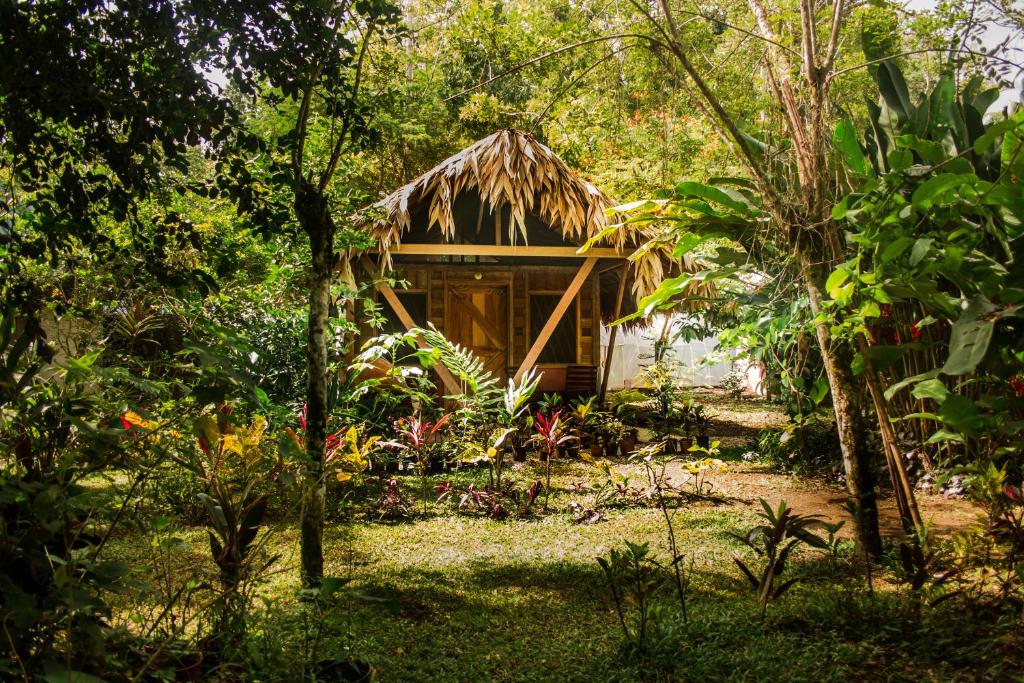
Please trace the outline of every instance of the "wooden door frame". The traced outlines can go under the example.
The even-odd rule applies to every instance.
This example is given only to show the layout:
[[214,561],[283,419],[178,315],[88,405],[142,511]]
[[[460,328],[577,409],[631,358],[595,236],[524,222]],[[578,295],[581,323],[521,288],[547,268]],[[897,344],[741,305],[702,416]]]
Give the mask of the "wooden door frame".
[[[444,332],[447,337],[451,338],[451,330],[449,326],[450,317],[448,304],[451,296],[459,296],[452,291],[457,287],[484,289],[503,289],[505,293],[505,312],[504,321],[506,335],[504,353],[505,357],[504,368],[508,368],[511,357],[512,347],[511,301],[512,297],[512,285],[511,278],[494,281],[485,281],[457,276],[453,278],[449,277],[450,273],[446,272],[444,282],[444,317],[445,325]],[[485,329],[485,334],[489,335]]]

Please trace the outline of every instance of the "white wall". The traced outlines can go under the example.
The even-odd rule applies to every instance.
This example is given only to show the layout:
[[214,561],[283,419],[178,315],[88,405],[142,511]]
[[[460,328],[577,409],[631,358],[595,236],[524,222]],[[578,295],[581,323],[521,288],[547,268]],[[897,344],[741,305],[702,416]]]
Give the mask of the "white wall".
[[[656,320],[649,330],[627,332],[620,329],[616,336],[608,388],[613,390],[631,386],[640,386],[639,376],[644,367],[652,363],[654,337],[662,326],[661,320]],[[679,378],[686,384],[705,386],[716,386],[732,369],[732,363],[727,362],[708,365],[701,364],[702,358],[716,348],[717,340],[714,336],[705,339],[690,342],[680,341],[674,345],[674,358],[681,363]],[[601,362],[606,358],[610,329],[602,326],[601,341]]]

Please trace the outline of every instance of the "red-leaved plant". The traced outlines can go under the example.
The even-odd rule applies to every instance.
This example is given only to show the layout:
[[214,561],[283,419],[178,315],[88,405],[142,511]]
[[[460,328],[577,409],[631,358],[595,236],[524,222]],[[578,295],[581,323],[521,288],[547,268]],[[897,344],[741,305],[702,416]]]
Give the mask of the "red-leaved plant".
[[537,412],[535,425],[537,433],[534,437],[544,447],[546,463],[546,474],[544,510],[548,509],[550,490],[551,462],[559,446],[575,438],[569,435],[560,436],[560,423],[561,410],[554,412],[550,418],[546,418],[541,412]]
[[417,417],[410,417],[404,420],[405,427],[401,427],[401,423],[396,423],[396,433],[403,441],[391,441],[385,442],[381,445],[402,450],[409,450],[413,452],[418,475],[421,481],[421,488],[423,503],[423,513],[427,514],[428,496],[427,475],[429,463],[425,451],[425,447],[430,440],[451,417],[450,413],[440,418],[435,424]]

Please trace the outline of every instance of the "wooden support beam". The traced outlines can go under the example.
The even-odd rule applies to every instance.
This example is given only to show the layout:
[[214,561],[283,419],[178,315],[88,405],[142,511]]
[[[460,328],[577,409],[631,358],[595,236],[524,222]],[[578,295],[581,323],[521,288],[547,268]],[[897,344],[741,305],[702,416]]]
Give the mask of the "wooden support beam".
[[[375,285],[392,309],[408,332],[417,326],[392,288],[385,281],[378,281]],[[454,376],[445,366],[438,362],[433,368],[436,372],[445,386],[451,394],[460,394],[461,390],[459,383]],[[359,263],[372,275],[377,274],[370,259],[364,256]]]
[[524,374],[535,364],[541,352],[546,345],[555,329],[579,291],[582,285],[593,269],[598,260],[598,256],[589,256],[582,265],[546,322],[544,326],[523,360],[515,375],[515,381],[519,382]]
[[389,250],[391,255],[458,256],[524,257],[559,258],[578,258],[583,259],[591,257],[625,259],[631,254],[627,251],[621,251],[608,247],[598,247],[592,248],[583,253],[579,253],[579,248],[574,246],[533,246],[450,244],[406,244],[393,245]]
[[[611,363],[613,356],[615,343],[619,325],[613,325],[610,330],[608,346],[605,361],[602,381],[599,394],[598,405],[604,405],[610,375]],[[614,308],[613,321],[619,319],[621,312],[621,307],[624,296],[624,292],[627,279],[628,261],[622,264]]]

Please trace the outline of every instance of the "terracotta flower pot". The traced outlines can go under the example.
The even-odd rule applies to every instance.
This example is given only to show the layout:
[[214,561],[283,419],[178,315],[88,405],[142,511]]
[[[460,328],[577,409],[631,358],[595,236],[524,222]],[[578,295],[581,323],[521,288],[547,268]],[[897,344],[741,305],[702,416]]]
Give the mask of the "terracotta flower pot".
[[637,438],[635,433],[630,433],[623,437],[619,442],[619,447],[622,457],[627,457],[637,448]]
[[599,441],[595,441],[590,444],[590,453],[592,458],[596,459],[601,457],[604,453],[604,447]]

